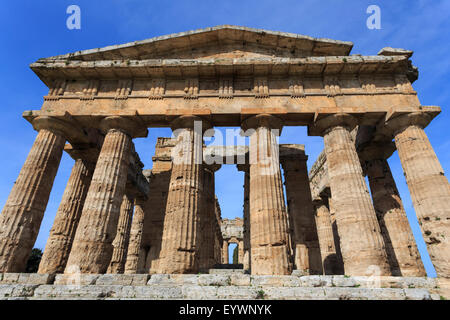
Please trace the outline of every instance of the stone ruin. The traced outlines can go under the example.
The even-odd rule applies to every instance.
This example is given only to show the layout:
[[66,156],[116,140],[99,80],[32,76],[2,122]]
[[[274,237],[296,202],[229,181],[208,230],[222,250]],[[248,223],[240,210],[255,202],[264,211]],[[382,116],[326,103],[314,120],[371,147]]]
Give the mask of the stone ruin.
[[[447,288],[450,275],[450,187],[424,129],[442,111],[437,106],[422,106],[412,86],[419,73],[411,61],[412,51],[384,47],[376,56],[350,55],[353,43],[235,26],[219,26],[114,46],[39,59],[30,67],[49,89],[40,110],[24,111],[23,116],[39,132],[0,215],[0,297],[50,298],[75,297],[65,289],[68,284],[78,284],[78,296],[94,298],[114,297],[163,298],[211,298],[256,297],[254,291],[263,288],[271,298],[367,298],[372,299],[435,298]],[[202,161],[174,162],[170,151],[179,140],[159,137],[151,170],[146,170],[134,148],[133,139],[146,137],[150,128],[168,127],[179,132],[184,141],[193,141],[200,136],[194,129],[195,123],[201,123],[204,130],[214,127],[239,127],[245,130],[253,129],[249,146],[218,147],[213,151],[191,144],[188,158]],[[233,158],[244,155],[245,163],[235,163],[244,174],[243,220],[222,220],[214,185],[214,174],[221,164],[205,160],[220,155]],[[54,221],[37,274],[24,274],[26,262],[36,240],[61,157],[65,150],[75,162]],[[427,277],[387,160],[396,149],[398,153],[424,239],[438,278]],[[309,136],[323,136],[325,148],[308,174],[304,145],[277,145],[273,129],[281,130],[283,126],[307,126]],[[228,242],[238,242],[243,269],[224,272],[213,267],[226,262]],[[272,172],[262,162],[248,160],[265,148]]]

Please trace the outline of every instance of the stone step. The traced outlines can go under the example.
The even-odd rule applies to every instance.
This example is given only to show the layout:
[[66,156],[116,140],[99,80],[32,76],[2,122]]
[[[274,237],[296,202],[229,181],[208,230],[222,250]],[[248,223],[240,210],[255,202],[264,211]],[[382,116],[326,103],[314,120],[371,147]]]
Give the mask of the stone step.
[[281,299],[322,300],[347,300],[351,299],[364,300],[425,300],[440,299],[439,295],[432,294],[426,289],[375,288],[313,287],[282,287],[266,286],[262,287],[244,286],[206,286],[186,284],[180,285],[159,285],[137,286],[109,285],[32,285],[17,284],[13,285],[0,285],[0,299],[50,299],[55,300],[70,299],[182,299]]
[[450,283],[444,279],[409,277],[380,277],[376,279],[369,277],[328,276],[296,276],[292,275],[280,276],[262,276],[243,274],[241,270],[227,270],[228,273],[220,273],[225,270],[220,269],[217,274],[213,269],[211,274],[156,274],[152,275],[142,274],[105,274],[101,275],[85,274],[68,275],[64,274],[55,275],[33,274],[0,274],[0,299],[258,299],[361,299],[442,299],[441,295],[447,294]]
[[209,269],[208,273],[211,274],[235,274],[237,273],[241,274],[245,274],[246,272],[246,270],[240,269]]

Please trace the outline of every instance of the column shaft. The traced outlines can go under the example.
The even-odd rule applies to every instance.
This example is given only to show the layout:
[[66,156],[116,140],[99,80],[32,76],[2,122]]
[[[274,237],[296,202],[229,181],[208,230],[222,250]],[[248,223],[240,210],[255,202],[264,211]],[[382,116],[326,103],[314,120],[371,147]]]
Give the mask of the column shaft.
[[48,274],[63,273],[69,256],[75,234],[83,208],[85,199],[89,188],[95,166],[95,164],[78,158],[76,159],[59,207],[40,263],[38,273]]
[[121,205],[124,195],[131,149],[132,145],[132,138],[122,130],[110,129],[107,133],[103,143],[82,213],[66,268],[65,273],[79,272],[84,273],[106,273],[113,251],[112,242],[115,238]]
[[199,231],[199,214],[202,206],[203,186],[203,181],[202,148],[203,144],[202,133],[190,127],[186,128],[178,129],[177,144],[172,153],[174,156],[168,195],[160,256],[157,273],[198,273],[198,265]]
[[4,207],[0,215],[0,272],[25,272],[26,263],[37,237],[49,197],[62,155],[65,139],[61,134],[45,129],[41,129],[38,134],[27,158],[11,191]]
[[203,187],[204,195],[203,199],[204,203],[200,212],[200,227],[201,231],[200,234],[201,238],[198,255],[199,257],[199,268],[202,270],[206,270],[213,267],[215,263],[214,258],[214,245],[216,216],[215,213],[215,181],[214,177],[216,168],[212,166],[204,166],[204,185]]
[[242,261],[244,270],[251,270],[251,258],[250,251],[251,253],[250,240],[250,212],[249,208],[250,184],[250,180],[249,167],[244,171],[244,203],[243,207],[244,211],[243,214],[244,218],[243,233],[243,244],[244,256]]
[[318,238],[320,246],[321,256],[323,268],[323,274],[328,275],[334,275],[339,274],[340,269],[338,263],[332,225],[331,221],[330,212],[323,200],[318,200],[313,203],[315,203],[317,232],[318,232]]
[[135,203],[135,207],[131,225],[130,237],[124,273],[129,274],[133,274],[142,273],[141,267],[144,267],[145,261],[140,261],[142,260],[141,249],[141,243],[143,234],[144,222],[145,213],[144,200],[136,197]]
[[134,204],[134,200],[129,194],[125,193],[123,197],[122,203],[120,209],[120,213],[118,223],[117,230],[115,238],[113,242],[113,252],[112,256],[111,261],[108,268],[107,273],[124,273],[126,259],[130,237],[131,222],[132,220]]
[[228,251],[229,244],[227,240],[225,240],[223,241],[222,256],[223,260],[222,263],[225,264],[229,264],[229,249]]
[[279,152],[275,134],[270,128],[270,124],[266,124],[266,120],[273,121],[271,117],[262,116],[260,119],[256,117],[255,131],[250,135],[250,209],[251,273],[256,275],[291,274],[292,266],[290,262],[290,257],[287,216],[284,199],[279,159]]
[[417,216],[419,221],[429,254],[438,275],[442,277],[450,277],[450,186],[438,159],[422,127],[415,125],[410,125],[395,135],[395,142],[406,179]]
[[368,177],[374,205],[381,230],[386,246],[386,251],[393,276],[417,276],[421,277],[426,275],[415,240],[408,221],[403,205],[390,169],[388,163],[385,159],[379,159],[377,160],[368,160],[366,163]]
[[243,240],[240,240],[238,246],[238,262],[239,264],[243,264],[244,255]]
[[296,269],[301,270],[307,274],[322,274],[322,262],[315,220],[308,175],[306,163],[307,158],[304,156],[303,158],[297,157],[293,159],[283,159],[282,164],[284,172],[289,216],[292,221],[294,247],[294,258]]
[[336,212],[336,221],[340,239],[341,249],[346,275],[364,275],[375,271],[379,275],[390,275],[390,270],[387,260],[384,242],[367,186],[365,182],[357,153],[349,132],[347,128],[339,125],[331,128],[324,134],[324,139],[331,193]]

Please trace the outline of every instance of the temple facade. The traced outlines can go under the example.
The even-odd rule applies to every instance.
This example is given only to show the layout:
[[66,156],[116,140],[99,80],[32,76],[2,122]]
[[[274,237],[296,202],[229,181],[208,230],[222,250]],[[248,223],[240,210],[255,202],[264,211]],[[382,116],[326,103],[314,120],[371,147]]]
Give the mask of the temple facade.
[[[387,159],[397,150],[427,248],[438,277],[450,278],[450,189],[448,181],[424,129],[442,111],[437,106],[422,106],[412,85],[419,75],[411,60],[412,51],[384,47],[376,56],[351,55],[352,43],[286,33],[231,26],[219,26],[114,46],[71,53],[37,60],[30,67],[49,89],[40,110],[24,111],[23,116],[37,132],[36,139],[0,215],[0,273],[22,273],[37,237],[63,151],[74,159],[74,165],[45,248],[38,272],[44,274],[66,273],[97,274],[114,273],[143,274],[196,274],[228,261],[228,244],[235,241],[239,247],[239,261],[251,275],[331,275],[365,276],[374,271],[381,276],[426,276],[425,270]],[[243,220],[222,220],[215,189],[214,174],[224,163],[236,165],[243,173]],[[284,126],[307,126],[309,135],[323,137],[324,150],[308,173],[305,145],[278,145],[277,138]],[[132,139],[147,137],[149,128],[172,128],[176,138],[158,138],[151,170],[145,170]],[[248,145],[209,148],[202,143],[213,127],[236,127],[247,133]]]

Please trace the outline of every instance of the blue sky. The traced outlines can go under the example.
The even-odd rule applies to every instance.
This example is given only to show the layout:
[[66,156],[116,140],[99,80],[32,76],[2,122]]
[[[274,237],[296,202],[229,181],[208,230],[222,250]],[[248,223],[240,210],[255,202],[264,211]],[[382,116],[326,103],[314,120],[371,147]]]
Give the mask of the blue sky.
[[[450,49],[450,1],[401,0],[391,1],[365,0],[277,1],[161,1],[113,0],[105,1],[63,0],[41,1],[4,1],[0,14],[0,62],[0,93],[2,98],[0,124],[0,149],[4,155],[0,159],[0,206],[3,206],[31,147],[36,135],[30,124],[21,117],[23,110],[40,109],[47,88],[27,66],[39,58],[81,50],[128,42],[178,32],[224,24],[231,24],[350,41],[354,43],[352,53],[375,54],[382,48],[388,46],[410,49],[415,52],[412,58],[413,64],[419,67],[420,77],[413,85],[423,105],[438,105],[444,111],[425,129],[445,171],[449,169],[450,141],[447,129],[450,118],[450,112],[446,111],[450,101],[450,61],[448,57]],[[234,166],[224,166],[216,173],[216,190],[224,217],[242,216],[243,196],[242,192],[243,176]],[[37,241],[36,246],[43,249],[73,163],[70,157],[64,154]],[[397,153],[389,161],[429,275],[435,275],[422,239]],[[323,147],[321,137],[308,137],[304,127],[285,127],[279,142],[305,144],[310,167]],[[167,129],[150,129],[148,138],[135,140],[137,149],[146,168],[150,168],[156,137],[170,135],[171,131]],[[66,25],[66,8],[73,3],[81,7],[81,30],[67,30]],[[381,30],[370,30],[366,27],[367,7],[373,4],[381,7]]]

